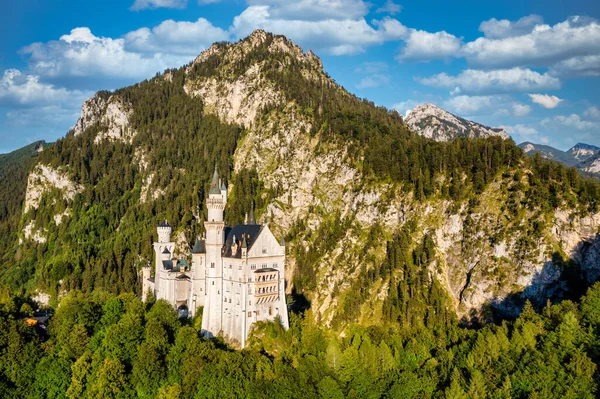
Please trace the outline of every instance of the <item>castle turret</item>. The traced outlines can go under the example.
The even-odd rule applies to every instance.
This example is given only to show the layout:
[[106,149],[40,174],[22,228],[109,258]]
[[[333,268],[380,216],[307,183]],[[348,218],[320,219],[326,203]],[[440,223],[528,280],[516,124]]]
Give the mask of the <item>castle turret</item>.
[[158,225],[157,228],[158,241],[153,243],[155,254],[155,270],[154,293],[155,297],[159,298],[159,293],[161,289],[161,281],[164,277],[163,272],[163,260],[170,260],[174,249],[174,242],[171,241],[172,228],[165,220]]
[[157,229],[158,237],[158,242],[161,243],[167,243],[171,241],[171,237],[172,229],[170,225],[168,224],[166,220],[165,221],[158,225]]

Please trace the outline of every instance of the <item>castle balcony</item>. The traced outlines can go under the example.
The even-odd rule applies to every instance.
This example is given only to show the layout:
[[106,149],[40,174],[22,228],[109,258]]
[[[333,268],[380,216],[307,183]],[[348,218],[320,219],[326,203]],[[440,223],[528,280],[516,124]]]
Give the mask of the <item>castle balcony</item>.
[[276,301],[279,297],[279,271],[275,269],[266,268],[264,269],[260,269],[254,272],[254,285],[253,290],[255,299],[257,304]]

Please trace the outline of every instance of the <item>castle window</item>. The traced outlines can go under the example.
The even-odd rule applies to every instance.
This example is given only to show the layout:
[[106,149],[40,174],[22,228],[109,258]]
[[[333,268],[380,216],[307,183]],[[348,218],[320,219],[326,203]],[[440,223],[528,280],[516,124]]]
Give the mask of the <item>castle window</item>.
[[215,284],[213,280],[212,285],[214,285]]
[[260,313],[257,309],[255,312],[257,317],[258,315],[259,317]]
[[232,265],[230,263],[229,268],[230,269],[232,269]]
[[211,263],[211,268],[214,268],[215,267],[215,263]]
[[250,310],[248,313],[248,317],[252,317],[252,313]]
[[251,265],[251,270],[256,270],[256,265],[254,264]]
[[240,264],[238,267],[238,270],[242,270],[242,266]]
[[278,267],[277,263],[274,263],[273,266],[273,268],[277,268]]
[[262,249],[262,254],[267,254],[267,249],[268,248],[264,247]]
[[269,307],[269,311],[268,312],[270,317],[272,314],[272,307]]
[[267,264],[263,264],[262,267],[263,268],[267,268]]
[[252,305],[252,301],[250,299],[249,304],[250,305]]

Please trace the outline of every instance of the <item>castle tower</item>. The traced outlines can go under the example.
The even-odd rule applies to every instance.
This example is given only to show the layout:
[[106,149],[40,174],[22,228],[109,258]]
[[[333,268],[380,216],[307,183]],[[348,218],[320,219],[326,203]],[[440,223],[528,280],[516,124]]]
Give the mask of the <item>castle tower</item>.
[[155,253],[155,277],[154,294],[156,298],[159,298],[161,278],[163,271],[163,260],[170,260],[174,250],[174,242],[171,241],[172,227],[165,221],[159,224],[157,228],[158,242],[154,242],[153,245]]
[[216,335],[223,329],[222,320],[223,294],[223,273],[222,250],[225,240],[224,233],[225,225],[223,216],[227,198],[227,190],[224,184],[221,184],[216,165],[213,176],[211,181],[209,193],[206,203],[208,211],[208,219],[205,223],[206,238],[205,242],[206,252],[206,293],[202,323],[202,330]]

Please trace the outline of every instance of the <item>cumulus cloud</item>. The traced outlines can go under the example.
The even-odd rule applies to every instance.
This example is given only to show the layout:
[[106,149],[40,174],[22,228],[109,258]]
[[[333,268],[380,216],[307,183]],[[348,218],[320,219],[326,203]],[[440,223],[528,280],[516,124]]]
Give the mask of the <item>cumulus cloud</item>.
[[469,69],[465,70],[456,76],[452,76],[445,73],[441,73],[430,77],[420,78],[415,78],[419,83],[430,86],[454,89],[458,88],[460,92],[475,93],[486,93],[519,92],[543,89],[556,89],[560,88],[560,80],[547,74],[548,73],[541,74],[532,70],[515,67],[510,69],[492,70],[486,71]]
[[591,106],[584,111],[584,116],[588,118],[593,119],[600,120],[600,108],[599,108],[596,106]]
[[585,120],[581,118],[578,114],[572,114],[570,115],[561,115],[555,116],[551,118],[546,118],[541,121],[541,125],[545,127],[552,127],[557,125],[561,125],[568,128],[573,128],[579,130],[596,130],[600,127],[600,123],[592,121]]
[[527,116],[531,111],[532,109],[529,105],[523,104],[517,102],[513,102],[515,103],[512,103],[512,114],[517,117]]
[[402,6],[398,4],[396,4],[391,0],[387,0],[384,6],[381,7],[376,10],[377,13],[387,13],[393,15],[397,14],[398,13],[402,10]]
[[501,102],[501,97],[497,96],[477,96],[459,95],[450,98],[444,102],[444,107],[453,112],[462,115],[472,115],[484,109],[489,109],[494,104]]
[[147,28],[143,28],[130,32],[125,35],[125,50],[129,51],[147,53],[167,53],[194,56],[215,42],[229,39],[229,34],[222,29],[214,26],[207,20],[203,18],[199,18],[196,22],[167,20],[152,29]]
[[75,28],[67,35],[61,36],[59,40],[45,43],[34,43],[21,49],[21,53],[29,56],[29,67],[34,73],[43,77],[85,77],[92,78],[113,77],[121,79],[136,79],[147,78],[169,67],[176,67],[186,63],[201,49],[202,43],[198,44],[181,41],[186,33],[193,33],[193,28],[208,27],[200,20],[187,26],[168,20],[152,30],[142,29],[126,34],[124,38],[116,39],[96,36],[86,27]]
[[389,83],[390,79],[388,75],[382,74],[375,74],[370,76],[364,77],[356,86],[357,88],[362,89],[367,88],[371,88],[383,86]]
[[239,38],[247,36],[254,30],[259,28],[279,34],[283,34],[309,48],[317,50],[323,50],[335,55],[346,55],[364,52],[366,46],[383,43],[383,39],[381,34],[377,31],[362,18],[354,20],[350,19],[303,20],[297,19],[278,19],[269,5],[249,6],[239,15],[235,17],[230,32]]
[[[524,66],[548,66],[558,62],[578,56],[597,55],[600,51],[600,24],[594,19],[576,16],[553,26],[545,25],[536,25],[530,33],[517,36],[502,37],[498,38],[481,37],[472,42],[467,43],[463,48],[463,54],[470,65],[493,67]],[[488,32],[495,31],[487,27]],[[493,33],[497,36],[502,33]]]
[[410,29],[408,36],[404,39],[406,44],[396,59],[403,62],[410,62],[429,61],[437,59],[446,59],[459,56],[462,42],[462,39],[443,31],[434,33],[418,30]]
[[521,136],[533,136],[538,134],[538,132],[535,128],[521,124],[516,124],[518,125],[510,126],[500,126],[505,129],[507,133],[511,134],[515,134],[515,133]]
[[247,3],[251,6],[264,6],[268,7],[270,14],[273,19],[303,20],[308,21],[316,21],[329,19],[334,20],[349,20],[361,18],[367,14],[369,10],[368,4],[361,0],[301,0],[297,1],[281,0],[248,0]]
[[485,21],[480,24],[479,29],[487,38],[494,39],[499,39],[509,37],[520,36],[531,32],[535,26],[543,24],[543,18],[538,15],[530,15],[515,21],[510,21],[506,19],[498,20],[495,18]]
[[21,106],[32,106],[42,104],[57,103],[69,101],[73,101],[73,99],[81,99],[85,94],[79,91],[71,91],[64,88],[58,88],[50,84],[40,82],[40,76],[25,74],[16,69],[9,69],[4,71],[2,78],[0,80],[0,104],[4,105]]
[[600,55],[591,55],[587,56],[582,56],[570,58],[559,62],[551,66],[549,70],[550,74],[555,76],[578,77],[596,77],[600,76]]
[[135,0],[134,4],[130,8],[131,10],[138,11],[144,9],[169,8],[185,8],[187,4],[187,0]]
[[555,108],[559,103],[563,101],[563,100],[555,96],[553,96],[545,94],[529,94],[530,99],[531,98],[532,102],[536,103],[546,108],[551,109]]

